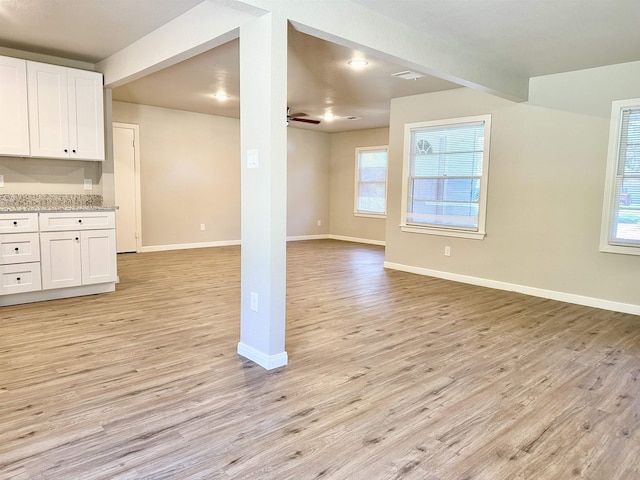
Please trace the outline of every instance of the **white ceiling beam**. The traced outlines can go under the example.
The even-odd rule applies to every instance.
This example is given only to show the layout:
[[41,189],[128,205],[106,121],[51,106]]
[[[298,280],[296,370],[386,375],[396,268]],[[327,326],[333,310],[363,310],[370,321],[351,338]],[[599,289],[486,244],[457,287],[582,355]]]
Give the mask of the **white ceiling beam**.
[[121,50],[97,63],[96,70],[104,74],[105,86],[113,88],[180,62],[230,41],[238,37],[240,25],[264,12],[253,9],[234,9],[205,0],[188,11]]
[[462,48],[449,44],[425,31],[419,31],[348,0],[226,0],[226,4],[240,3],[264,10],[276,12],[288,18],[296,29],[319,38],[359,50],[385,60],[403,65],[408,68],[514,101],[526,101],[528,97],[528,77],[511,72],[499,66],[482,62]]

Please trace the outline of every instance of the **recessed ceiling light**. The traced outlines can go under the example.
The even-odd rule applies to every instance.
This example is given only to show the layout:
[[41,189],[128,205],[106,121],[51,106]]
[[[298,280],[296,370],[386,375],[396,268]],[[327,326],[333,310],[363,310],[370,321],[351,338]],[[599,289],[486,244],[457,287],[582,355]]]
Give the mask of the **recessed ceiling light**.
[[347,62],[349,66],[355,69],[361,69],[368,65],[367,61],[363,59],[354,59]]

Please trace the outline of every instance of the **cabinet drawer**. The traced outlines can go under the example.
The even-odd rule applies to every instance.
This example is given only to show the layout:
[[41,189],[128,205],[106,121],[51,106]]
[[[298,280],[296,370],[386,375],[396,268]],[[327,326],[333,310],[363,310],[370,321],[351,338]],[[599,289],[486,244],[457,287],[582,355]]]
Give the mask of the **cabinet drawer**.
[[0,235],[0,265],[20,263],[36,262],[40,260],[40,256],[39,237],[38,233],[26,233],[22,234],[6,234]]
[[111,211],[106,211],[102,212],[75,212],[43,213],[40,214],[40,231],[46,231],[90,230],[97,229],[111,229],[115,228],[115,212]]
[[41,286],[40,263],[23,263],[25,264],[5,265],[0,265],[0,295],[28,292],[41,290]]
[[0,234],[9,233],[15,233],[38,232],[38,213],[7,213],[5,214],[0,214]]

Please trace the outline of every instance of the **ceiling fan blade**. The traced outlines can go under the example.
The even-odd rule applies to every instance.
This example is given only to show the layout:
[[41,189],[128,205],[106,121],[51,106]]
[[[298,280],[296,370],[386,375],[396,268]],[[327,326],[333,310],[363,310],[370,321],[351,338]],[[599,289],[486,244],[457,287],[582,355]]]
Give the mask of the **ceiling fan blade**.
[[297,113],[293,113],[295,114],[288,113],[288,117],[294,118],[299,117],[303,117],[308,116],[308,114],[301,112]]
[[314,124],[318,124],[322,123],[318,120],[308,119],[304,118],[300,118],[294,117],[295,118],[290,118],[290,121],[294,121],[307,123]]

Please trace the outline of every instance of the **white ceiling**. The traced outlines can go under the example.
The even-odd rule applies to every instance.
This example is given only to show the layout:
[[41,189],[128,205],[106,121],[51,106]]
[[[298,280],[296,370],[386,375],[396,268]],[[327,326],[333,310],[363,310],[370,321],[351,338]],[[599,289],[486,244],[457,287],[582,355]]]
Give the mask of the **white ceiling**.
[[[288,103],[292,113],[307,113],[307,118],[322,120],[320,126],[291,122],[291,126],[325,132],[353,130],[388,126],[390,98],[399,97],[460,87],[455,84],[430,76],[412,80],[405,80],[392,77],[392,73],[406,71],[405,67],[366,56],[368,64],[363,70],[355,70],[348,66],[348,60],[364,57],[359,52],[296,31],[290,27],[289,36],[288,69]],[[239,41],[235,40],[210,51],[113,90],[113,100],[179,109],[202,113],[239,118]],[[230,97],[223,102],[212,97],[212,93],[225,92]],[[330,111],[336,118],[330,122],[324,121],[323,116]],[[358,117],[355,121],[345,117]]]
[[426,30],[450,43],[452,48],[462,49],[491,63],[503,66],[507,69],[531,77],[640,60],[640,1],[636,0],[352,0],[352,1],[419,30]]
[[[507,71],[534,76],[640,60],[640,0],[351,0],[393,20],[436,36],[446,47]],[[0,0],[0,46],[95,63],[116,52],[196,5],[203,0]],[[337,120],[316,126],[296,125],[321,131],[343,131],[387,125],[390,98],[452,88],[457,85],[429,76],[411,81],[392,78],[390,74],[407,68],[368,56],[369,65],[362,71],[353,71],[346,66],[346,60],[363,54],[355,50],[318,39],[291,29],[289,45],[289,103],[292,109],[318,117],[330,109],[337,117],[356,116],[362,120]],[[114,90],[114,99],[233,117],[239,114],[238,43],[234,41],[174,66]],[[225,89],[231,98],[222,104],[208,96],[220,89]],[[243,8],[240,2],[228,0],[204,0],[228,6]],[[331,3],[347,0],[323,0],[330,9]]]
[[202,0],[0,0],[0,46],[29,51],[94,63],[118,51],[202,2]]

